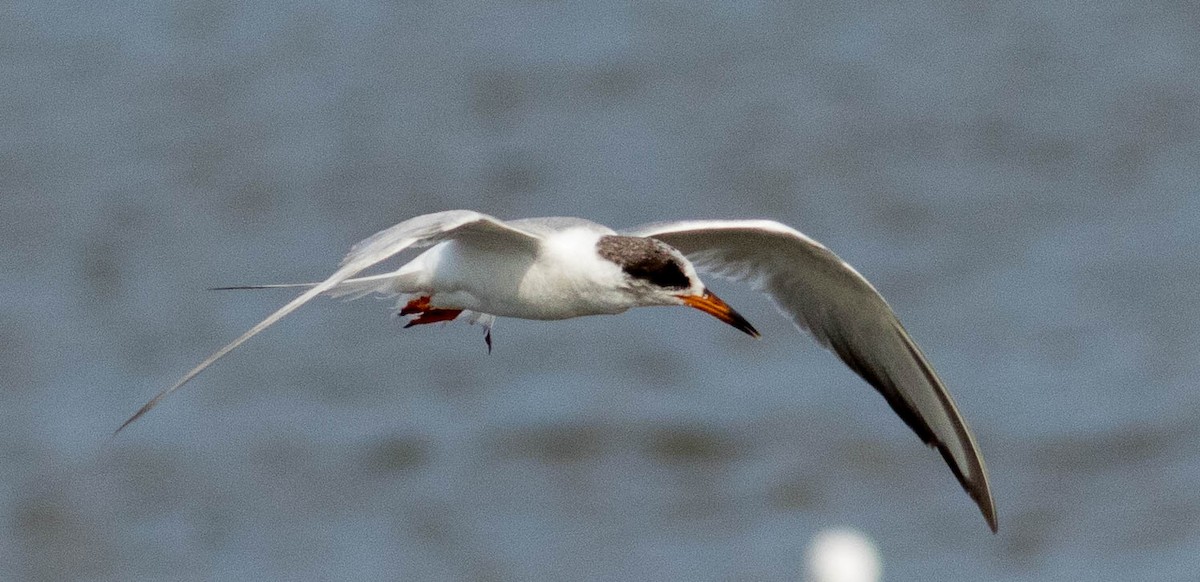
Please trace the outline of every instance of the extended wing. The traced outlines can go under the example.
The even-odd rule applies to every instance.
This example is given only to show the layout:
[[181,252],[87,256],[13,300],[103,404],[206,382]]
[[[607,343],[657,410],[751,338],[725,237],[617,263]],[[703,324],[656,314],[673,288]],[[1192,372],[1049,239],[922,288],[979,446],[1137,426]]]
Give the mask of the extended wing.
[[972,434],[940,379],[884,299],[864,277],[818,242],[783,224],[765,220],[722,221],[714,220],[654,224],[637,228],[628,234],[655,238],[683,252],[700,270],[748,283],[768,294],[780,310],[802,329],[806,330],[882,394],[891,407],[925,443],[938,449],[970,497],[977,503],[993,532],[998,528],[985,465]]
[[341,267],[325,280],[315,285],[197,365],[174,384],[160,392],[138,410],[115,431],[114,435],[155,407],[161,400],[184,385],[209,366],[252,337],[320,294],[330,290],[353,275],[406,249],[427,247],[449,239],[463,239],[484,244],[495,242],[517,248],[535,249],[540,242],[539,236],[514,228],[495,218],[474,211],[454,210],[418,216],[381,231],[354,245],[341,263]]

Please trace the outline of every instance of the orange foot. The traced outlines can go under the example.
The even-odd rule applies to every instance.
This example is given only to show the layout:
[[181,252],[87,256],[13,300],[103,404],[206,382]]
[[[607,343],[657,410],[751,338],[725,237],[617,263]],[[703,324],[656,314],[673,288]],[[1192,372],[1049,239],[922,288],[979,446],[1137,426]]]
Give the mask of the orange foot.
[[416,325],[426,324],[454,320],[463,310],[430,308],[430,296],[421,296],[411,300],[400,310],[399,315],[403,316],[417,314],[416,318],[408,322],[404,327],[407,328]]

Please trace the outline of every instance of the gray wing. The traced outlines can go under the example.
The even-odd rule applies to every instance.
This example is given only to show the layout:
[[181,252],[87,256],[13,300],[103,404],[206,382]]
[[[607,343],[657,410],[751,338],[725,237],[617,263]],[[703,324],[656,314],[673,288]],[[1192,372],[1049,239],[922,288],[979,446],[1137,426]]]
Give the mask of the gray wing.
[[339,269],[326,279],[312,287],[197,365],[174,384],[160,392],[138,410],[115,431],[114,435],[154,408],[161,400],[184,385],[209,366],[252,337],[278,321],[310,300],[363,270],[407,249],[427,247],[449,239],[463,239],[482,244],[496,244],[533,250],[540,244],[542,237],[511,226],[493,217],[469,210],[454,210],[418,216],[381,231],[354,245],[342,261]]
[[863,276],[818,242],[783,224],[765,220],[712,220],[653,224],[636,228],[628,234],[655,238],[681,251],[700,270],[752,284],[755,288],[768,294],[780,310],[800,328],[806,330],[882,394],[891,407],[925,443],[938,449],[967,493],[976,502],[992,530],[998,528],[985,465],[972,434],[940,379],[885,300]]

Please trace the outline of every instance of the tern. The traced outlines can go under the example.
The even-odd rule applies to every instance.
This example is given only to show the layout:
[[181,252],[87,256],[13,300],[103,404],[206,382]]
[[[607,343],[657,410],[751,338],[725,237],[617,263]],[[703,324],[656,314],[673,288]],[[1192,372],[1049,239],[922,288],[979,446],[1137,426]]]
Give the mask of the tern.
[[[452,210],[414,217],[375,234],[354,245],[333,274],[319,283],[225,287],[221,289],[307,287],[306,291],[206,359],[146,403],[117,429],[118,433],[230,351],[319,295],[356,298],[371,294],[402,296],[399,314],[412,317],[407,326],[459,319],[484,325],[490,351],[492,325],[498,316],[551,321],[590,315],[622,313],[633,307],[685,306],[701,310],[755,338],[760,334],[747,320],[704,286],[697,271],[744,282],[767,294],[781,312],[832,352],[881,394],[894,411],[928,445],[937,449],[966,492],[976,503],[993,533],[998,525],[985,465],[972,433],[937,374],[883,297],[863,276],[820,243],[783,224],[768,220],[703,220],[655,223],[620,232],[587,220],[568,217],[532,218],[505,221],[471,210]],[[394,272],[354,278],[360,272],[403,251],[421,248],[427,249]]]

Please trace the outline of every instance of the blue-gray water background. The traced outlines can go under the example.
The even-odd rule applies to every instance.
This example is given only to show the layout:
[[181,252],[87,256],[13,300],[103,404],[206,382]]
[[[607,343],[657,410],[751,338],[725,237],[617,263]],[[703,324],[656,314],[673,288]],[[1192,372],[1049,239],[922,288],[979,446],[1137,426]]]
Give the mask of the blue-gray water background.
[[[806,543],[819,528],[850,524],[873,537],[883,553],[887,580],[1195,580],[1200,568],[1200,300],[1200,4],[1193,2],[643,2],[632,4],[545,2],[41,2],[18,0],[0,5],[0,579],[798,580]],[[618,226],[669,218],[741,216],[779,219],[826,243],[876,283],[937,367],[978,436],[993,479],[1001,529],[994,537],[935,451],[925,449],[873,391],[752,292],[718,280],[711,285],[766,334],[758,343],[696,312],[665,308],[553,323],[500,320],[490,357],[477,328],[459,324],[402,330],[386,302],[318,300],[224,360],[108,445],[108,433],[150,396],[292,296],[289,292],[213,293],[206,286],[323,279],[353,242],[414,214],[464,206],[505,217],[568,214]]]

